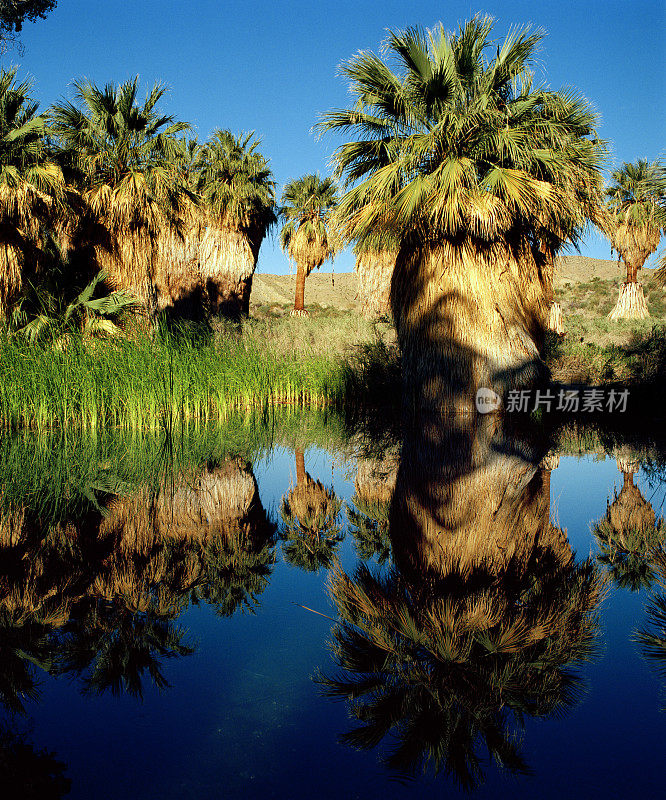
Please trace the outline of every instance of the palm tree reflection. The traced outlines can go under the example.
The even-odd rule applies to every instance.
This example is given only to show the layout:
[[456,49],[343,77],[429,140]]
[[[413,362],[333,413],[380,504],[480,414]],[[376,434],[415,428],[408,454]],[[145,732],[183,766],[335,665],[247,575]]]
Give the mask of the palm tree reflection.
[[526,717],[545,717],[570,707],[580,695],[582,682],[572,667],[591,657],[597,629],[595,611],[601,591],[600,577],[592,561],[576,562],[563,532],[550,523],[548,482],[534,452],[512,451],[491,419],[469,424],[456,419],[448,428],[425,424],[406,433],[391,511],[391,537],[395,566],[375,575],[363,564],[351,576],[336,568],[329,586],[341,620],[334,630],[334,653],[342,672],[319,678],[329,696],[345,698],[358,725],[343,736],[343,742],[365,750],[378,746],[391,734],[398,743],[382,757],[390,769],[409,777],[427,768],[453,776],[468,790],[482,783],[487,756],[517,774],[528,771],[517,739]]
[[0,785],[3,791],[3,796],[9,800],[58,800],[69,793],[71,786],[71,780],[65,777],[66,764],[58,760],[54,754],[46,750],[37,750],[24,734],[5,723],[0,723]]
[[169,688],[169,684],[162,672],[163,659],[193,654],[194,648],[186,642],[186,630],[154,612],[133,612],[125,607],[112,603],[99,602],[93,604],[65,626],[58,648],[58,673],[76,675],[81,679],[83,691],[98,694],[108,691],[115,695],[126,693],[142,698],[144,675],[159,689]]
[[283,527],[281,534],[283,541],[283,552],[287,562],[302,569],[313,572],[322,567],[327,568],[331,566],[338,545],[343,537],[339,519],[341,504],[332,487],[325,487],[320,481],[312,479],[305,469],[303,449],[295,449],[297,484],[291,487],[282,500],[280,511]]
[[593,530],[600,550],[598,561],[605,566],[616,585],[634,591],[652,586],[656,577],[654,557],[666,537],[666,527],[662,519],[657,519],[651,504],[644,499],[639,489],[634,483],[634,475],[640,468],[640,462],[626,450],[618,454],[617,465],[623,476],[623,485],[620,492],[615,492],[613,503],[608,503],[605,517],[596,523]]
[[191,654],[195,650],[175,618],[192,602],[208,601],[221,615],[230,615],[240,608],[254,608],[269,579],[274,561],[276,525],[267,518],[250,465],[242,459],[230,458],[221,463],[178,475],[155,486],[144,486],[125,497],[97,498],[106,508],[77,518],[53,523],[25,508],[0,510],[0,698],[10,711],[23,711],[27,699],[37,699],[37,670],[79,677],[84,692],[114,692],[142,696],[147,678],[159,689],[168,686],[163,669],[163,660]]
[[381,459],[359,458],[355,483],[355,493],[352,498],[352,504],[346,508],[351,532],[354,537],[358,554],[363,561],[374,557],[380,565],[390,559],[389,516],[391,500],[395,484],[398,458],[390,453]]
[[654,554],[654,562],[657,572],[657,582],[661,592],[653,593],[647,606],[647,622],[636,631],[635,638],[645,658],[654,665],[661,680],[662,684],[663,703],[662,710],[666,712],[666,547],[662,544]]

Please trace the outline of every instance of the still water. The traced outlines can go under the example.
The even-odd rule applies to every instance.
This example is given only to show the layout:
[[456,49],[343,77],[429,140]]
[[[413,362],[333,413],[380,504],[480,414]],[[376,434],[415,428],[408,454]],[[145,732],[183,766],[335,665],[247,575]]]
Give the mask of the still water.
[[664,674],[666,591],[663,453],[652,444],[565,430],[543,444],[488,428],[364,434],[331,417],[298,415],[270,421],[239,419],[220,429],[187,432],[173,437],[12,437],[0,443],[0,774],[6,785],[1,797],[142,798],[316,797],[320,798],[513,797],[661,797],[666,726]]

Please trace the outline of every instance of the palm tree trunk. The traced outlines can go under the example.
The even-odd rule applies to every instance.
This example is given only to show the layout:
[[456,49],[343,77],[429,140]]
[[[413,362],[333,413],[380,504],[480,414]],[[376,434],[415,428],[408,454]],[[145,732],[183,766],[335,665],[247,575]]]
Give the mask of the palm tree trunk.
[[544,261],[542,270],[545,300],[548,311],[547,329],[552,331],[562,336],[564,332],[562,325],[562,310],[560,304],[555,301],[554,286],[554,253],[542,241],[540,248]]
[[607,317],[611,320],[626,319],[644,319],[650,317],[642,286],[637,279],[638,266],[634,258],[625,258],[627,273],[627,280],[620,287],[617,304]]
[[203,231],[199,251],[199,261],[202,283],[209,305],[210,312],[232,318],[238,318],[249,314],[249,302],[253,276],[257,260],[257,254],[244,233],[228,228],[218,228],[210,224]]
[[494,251],[463,251],[458,245],[445,243],[439,246],[403,247],[397,259],[391,290],[393,313],[402,355],[405,396],[409,405],[431,408],[450,413],[475,413],[475,395],[481,387],[491,388],[503,398],[509,390],[529,387],[539,382],[547,372],[539,354],[543,341],[546,311],[542,282],[537,263],[529,247],[517,253],[515,248],[495,246]]
[[628,260],[630,261],[626,262],[627,278],[626,283],[637,283],[637,268],[635,262],[632,260]]
[[300,260],[297,264],[296,285],[295,303],[292,314],[297,315],[301,315],[306,313],[304,305],[304,295],[306,275],[305,266]]
[[8,312],[10,307],[22,289],[22,254],[20,249],[14,244],[6,240],[0,243],[0,321]]
[[359,283],[359,300],[363,316],[369,319],[374,319],[390,313],[390,288],[395,262],[396,252],[383,251],[376,253],[363,253],[358,256],[356,263],[356,271]]
[[304,450],[301,448],[296,448],[295,452],[296,466],[297,485],[302,485],[306,480],[306,475],[304,457]]

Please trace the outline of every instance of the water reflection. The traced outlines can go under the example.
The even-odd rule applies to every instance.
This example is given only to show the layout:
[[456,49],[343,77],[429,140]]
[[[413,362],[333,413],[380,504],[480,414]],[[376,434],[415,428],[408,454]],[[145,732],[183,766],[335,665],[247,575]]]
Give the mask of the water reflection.
[[314,479],[306,472],[304,449],[296,448],[295,453],[297,482],[284,495],[280,509],[280,515],[283,523],[281,535],[285,560],[289,563],[304,570],[314,572],[323,567],[331,567],[337,547],[343,538],[342,529],[339,523],[341,504],[332,487],[326,487],[319,481]]
[[25,711],[25,701],[38,697],[36,671],[77,676],[83,692],[114,692],[141,696],[146,678],[160,690],[168,685],[161,666],[165,659],[194,653],[193,645],[175,619],[192,602],[207,601],[220,615],[229,616],[240,608],[253,609],[267,584],[275,558],[276,528],[263,508],[250,464],[241,458],[228,457],[219,462],[165,476],[119,497],[98,493],[85,509],[53,521],[29,506],[6,505],[0,512],[0,697],[9,711]]
[[653,554],[653,561],[656,572],[656,581],[658,588],[651,596],[646,608],[646,622],[636,631],[635,638],[643,655],[655,668],[661,680],[662,686],[662,711],[666,712],[666,547],[662,544]]
[[399,458],[397,452],[390,451],[379,458],[358,458],[355,491],[347,511],[347,515],[350,531],[354,538],[358,555],[363,560],[375,559],[379,565],[390,559],[389,520],[390,504],[395,485]]
[[[526,718],[549,716],[572,706],[583,687],[574,667],[590,657],[598,630],[596,611],[603,588],[600,574],[591,560],[576,563],[564,532],[550,523],[549,470],[536,467],[542,454],[528,442],[505,439],[499,422],[485,417],[472,422],[457,417],[446,428],[433,419],[406,431],[390,512],[390,534],[394,565],[381,573],[362,565],[351,575],[337,568],[330,584],[341,622],[334,628],[334,653],[342,672],[319,678],[330,697],[345,698],[358,725],[341,738],[347,744],[367,750],[383,744],[383,760],[392,771],[411,776],[427,769],[452,775],[468,790],[483,782],[485,761],[490,757],[516,774],[528,772],[518,739]],[[390,733],[397,742],[391,749],[385,742]]]
[[613,502],[608,503],[605,517],[596,523],[593,530],[600,550],[598,561],[607,568],[612,579],[618,587],[637,591],[642,588],[650,588],[656,577],[655,557],[666,536],[666,525],[663,519],[657,519],[654,510],[634,482],[634,476],[641,466],[640,460],[635,453],[624,447],[617,455],[617,466],[623,476],[623,484],[620,492],[615,492]]
[[65,775],[66,765],[57,759],[56,755],[46,750],[37,750],[25,734],[6,724],[0,724],[0,784],[5,798],[27,800],[58,800],[69,793],[71,782]]
[[[134,766],[138,796],[176,796],[185,780],[192,794],[212,797],[227,778],[234,778],[229,794],[292,793],[296,777],[311,780],[315,795],[391,795],[390,778],[441,772],[471,790],[489,776],[493,760],[519,775],[534,767],[545,782],[544,749],[566,755],[568,736],[574,744],[613,706],[607,673],[650,676],[637,652],[666,680],[666,560],[658,504],[635,475],[641,458],[659,469],[658,452],[624,449],[586,428],[558,437],[509,433],[495,420],[480,417],[473,425],[431,418],[396,437],[394,432],[343,430],[343,421],[309,426],[294,416],[284,426],[247,424],[252,440],[244,446],[238,426],[171,442],[109,440],[103,444],[55,447],[37,441],[14,453],[0,440],[0,698],[9,713],[31,713],[40,737],[70,762],[78,797],[93,796],[101,781],[95,748],[78,732],[95,717],[114,734],[121,731],[142,756]],[[601,557],[581,562],[550,512],[550,483],[566,486],[561,502],[572,537],[589,534],[589,519],[600,515],[608,493],[604,466],[558,457],[610,448],[626,478],[596,530]],[[13,730],[0,729],[0,787],[6,762],[16,765],[17,782],[40,776],[36,796],[55,797],[64,790],[62,763]],[[368,751],[365,778],[359,778],[355,753],[328,746],[342,730],[341,708],[313,696],[312,671],[326,662],[327,620],[302,612],[289,616],[294,603],[330,615],[323,596],[328,581],[340,617],[333,636],[337,663],[322,680],[325,691],[347,703],[355,722],[342,741]],[[637,642],[585,671],[581,665],[595,653],[598,602],[610,584],[604,574],[636,574],[652,594],[629,595],[602,608],[609,642],[634,635]],[[653,684],[636,680],[634,717],[618,712],[621,724],[645,726],[644,753],[655,736]],[[315,453],[307,443],[315,441],[317,464],[328,454],[346,467],[347,487],[335,475],[335,489],[313,478]],[[582,696],[584,672],[597,689],[573,722],[553,722]],[[187,744],[176,754],[162,734],[165,722],[185,726]],[[145,698],[136,732],[127,718],[137,705],[110,701],[113,693]],[[295,484],[281,497],[287,471],[280,457],[285,446],[295,456]],[[320,762],[300,772],[305,755],[315,752],[328,762],[321,786],[315,783]],[[590,498],[571,512],[579,475],[590,481]],[[166,765],[155,784],[140,762],[147,757]],[[587,774],[589,764],[571,745],[572,774]],[[67,676],[86,699],[72,704],[67,684],[43,678]],[[320,575],[305,575],[276,559],[278,541],[287,561]],[[124,758],[122,746],[111,743],[108,763]],[[155,697],[152,687],[165,688],[169,677],[176,686],[167,696]],[[382,782],[373,766],[378,756],[388,765]],[[403,787],[405,796],[422,796],[421,784]],[[123,794],[114,777],[108,777],[108,794]],[[277,754],[285,777],[276,779],[272,771]],[[530,718],[549,718],[536,734]],[[534,784],[520,782],[516,794],[529,793]],[[239,616],[242,610],[262,611],[252,618]],[[278,442],[276,458],[264,458]]]

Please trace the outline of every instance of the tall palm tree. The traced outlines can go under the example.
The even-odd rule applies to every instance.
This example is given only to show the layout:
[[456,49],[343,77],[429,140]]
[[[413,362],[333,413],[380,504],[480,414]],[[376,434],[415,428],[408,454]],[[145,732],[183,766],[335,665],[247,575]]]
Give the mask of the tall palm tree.
[[235,135],[228,130],[217,130],[199,152],[197,189],[200,195],[203,214],[200,223],[202,227],[199,248],[199,267],[211,310],[233,316],[248,315],[251,286],[261,244],[271,227],[277,220],[275,212],[275,184],[267,161],[258,149],[262,141],[254,138],[254,133]]
[[492,18],[476,16],[453,34],[441,27],[431,31],[414,28],[389,35],[384,47],[385,59],[367,51],[357,54],[341,67],[357,100],[351,108],[326,112],[318,129],[351,133],[353,139],[336,150],[337,173],[348,189],[340,201],[338,217],[345,239],[363,241],[384,232],[401,240],[390,296],[402,354],[406,387],[423,404],[443,403],[451,410],[474,412],[474,392],[480,386],[494,387],[498,392],[533,382],[544,372],[539,356],[546,315],[544,259],[539,249],[539,241],[576,242],[588,220],[602,223],[600,167],[605,150],[596,133],[597,118],[587,102],[574,92],[533,87],[531,65],[543,32],[517,28],[495,49],[491,40]]
[[281,200],[280,215],[285,223],[280,234],[281,247],[295,262],[297,267],[295,305],[291,315],[302,316],[307,314],[304,305],[305,281],[314,268],[318,268],[329,258],[333,258],[335,254],[335,241],[330,225],[330,215],[337,202],[335,186],[331,178],[321,179],[318,174],[309,174],[291,181],[284,188]]
[[641,286],[638,282],[638,270],[642,268],[646,260],[657,248],[663,231],[666,227],[666,182],[663,165],[658,162],[649,163],[640,158],[636,163],[627,163],[612,172],[612,182],[606,193],[611,216],[610,235],[612,245],[626,265],[626,282],[622,284],[616,306],[608,316],[613,320],[624,318],[647,318],[649,314]]
[[158,111],[157,107],[166,90],[156,83],[141,104],[138,100],[138,77],[117,86],[109,84],[102,88],[87,80],[74,83],[77,105],[65,100],[57,104],[50,111],[53,132],[56,136],[62,161],[68,165],[83,199],[85,216],[79,238],[92,246],[96,267],[105,269],[114,287],[131,291],[152,316],[157,309],[158,236],[172,224],[182,203],[193,195],[174,167],[177,149],[177,135],[188,129],[188,125]]
[[0,320],[6,314],[8,306],[15,300],[22,288],[24,271],[29,266],[34,268],[36,260],[36,248],[41,230],[53,210],[53,201],[62,196],[63,178],[61,170],[49,159],[45,143],[46,126],[44,117],[37,115],[38,103],[30,98],[31,82],[16,80],[16,69],[0,70]]

